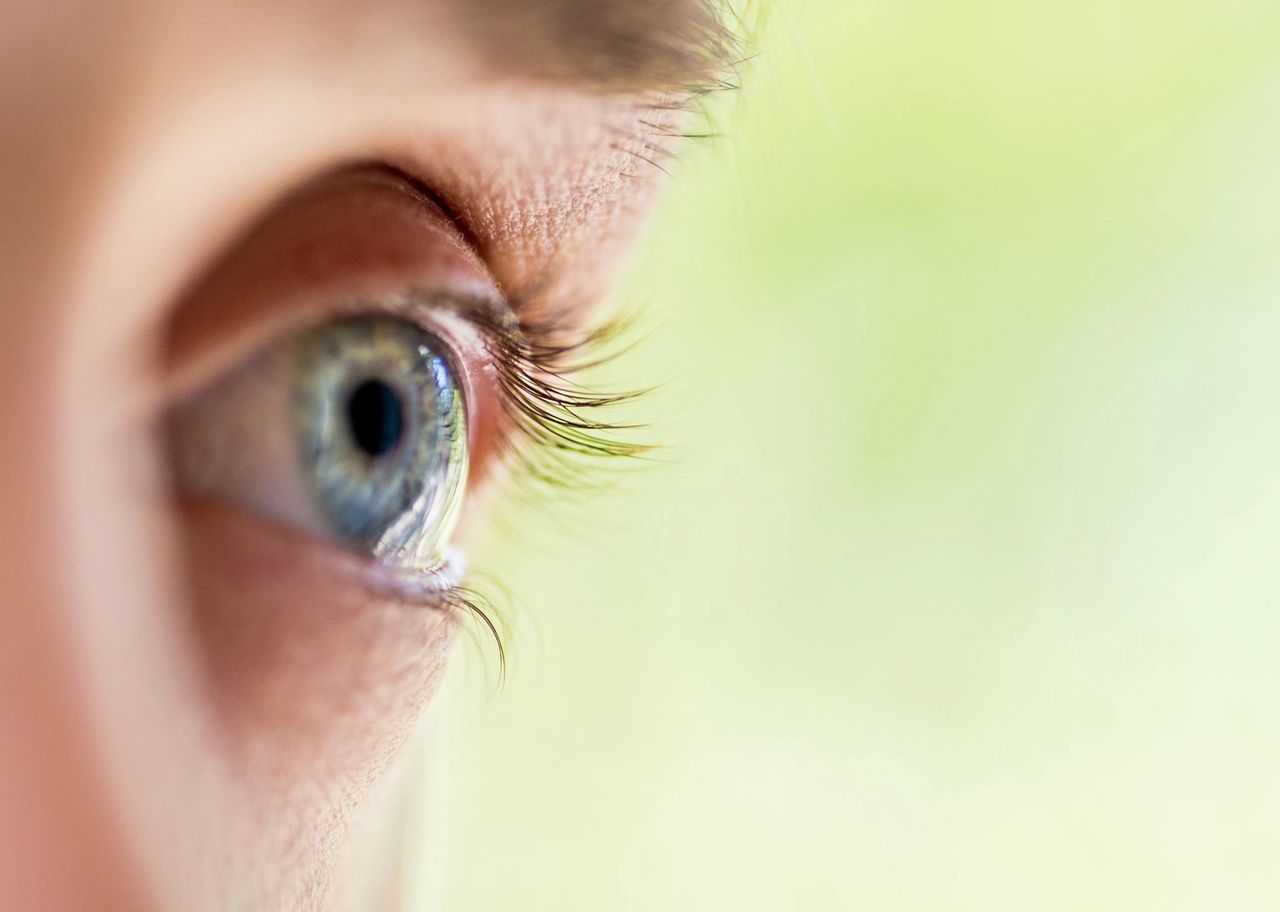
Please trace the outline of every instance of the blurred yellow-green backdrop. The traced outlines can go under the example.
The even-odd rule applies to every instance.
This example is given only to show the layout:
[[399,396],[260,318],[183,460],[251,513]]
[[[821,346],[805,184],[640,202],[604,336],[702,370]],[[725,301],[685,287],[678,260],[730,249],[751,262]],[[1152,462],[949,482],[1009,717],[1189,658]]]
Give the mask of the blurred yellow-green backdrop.
[[1154,910],[1275,908],[1280,902],[1280,617],[1280,437],[1274,415],[1280,383],[1280,4],[1269,2],[781,0],[770,5],[746,88],[728,107],[726,138],[692,147],[620,299],[652,306],[658,329],[638,352],[610,369],[614,381],[669,383],[644,409],[673,445],[674,467],[633,475],[622,492],[591,501],[594,532],[562,536],[534,509],[517,517],[523,538],[494,542],[480,558],[516,592],[511,676],[492,698],[492,657],[462,657],[445,717],[444,907],[451,912],[503,910]]

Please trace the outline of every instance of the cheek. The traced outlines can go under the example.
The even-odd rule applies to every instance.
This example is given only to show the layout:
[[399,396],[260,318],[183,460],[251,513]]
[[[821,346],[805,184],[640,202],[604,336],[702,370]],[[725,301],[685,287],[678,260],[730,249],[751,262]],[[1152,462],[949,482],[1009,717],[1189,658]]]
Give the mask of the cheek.
[[[127,835],[135,867],[127,877],[162,897],[156,908],[306,908],[305,898],[327,896],[342,879],[343,856],[364,851],[356,839],[383,839],[398,823],[393,808],[374,802],[381,784],[394,785],[391,768],[443,678],[456,624],[445,611],[376,596],[334,553],[315,542],[250,519],[234,509],[171,500],[163,483],[162,446],[120,447],[118,435],[94,431],[94,417],[117,390],[104,388],[81,399],[69,439],[77,566],[85,701],[101,733],[93,759],[110,792],[111,823]],[[70,841],[60,841],[61,863],[79,869],[109,846],[105,841],[80,854]],[[137,903],[108,901],[76,908],[145,908]],[[124,453],[145,450],[140,467]],[[46,667],[42,687],[56,684]]]
[[187,570],[199,645],[208,682],[233,769],[249,783],[275,793],[324,785],[324,794],[352,794],[352,789],[381,772],[411,731],[424,706],[440,684],[456,629],[452,617],[445,609],[410,604],[371,594],[364,582],[333,567],[343,565],[322,547],[254,521],[232,509],[201,503],[181,505]]
[[372,798],[442,679],[457,626],[443,609],[410,605],[371,595],[362,582],[335,572],[333,556],[307,542],[222,507],[187,503],[179,506],[195,643],[233,809],[226,833],[244,834],[227,848],[241,880],[261,880],[260,908],[285,906],[301,895],[325,894],[345,851],[361,851],[346,836],[359,817],[360,829],[381,840],[396,819],[373,820]]

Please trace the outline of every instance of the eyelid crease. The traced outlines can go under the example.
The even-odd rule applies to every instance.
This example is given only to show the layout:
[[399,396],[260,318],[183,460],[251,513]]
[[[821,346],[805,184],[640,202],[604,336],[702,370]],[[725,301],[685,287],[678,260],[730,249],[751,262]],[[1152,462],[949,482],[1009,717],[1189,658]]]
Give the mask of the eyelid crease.
[[312,179],[275,202],[202,272],[199,278],[174,306],[168,319],[145,344],[151,349],[152,379],[144,395],[121,410],[126,423],[135,425],[164,412],[173,401],[201,386],[275,338],[323,320],[369,312],[369,305],[413,285],[430,284],[459,297],[503,297],[479,249],[455,216],[427,187],[391,170],[357,162],[337,168]]
[[458,242],[475,256],[477,260],[488,269],[488,264],[480,253],[484,248],[483,240],[468,221],[462,215],[459,207],[425,181],[410,171],[390,161],[376,160],[351,164],[348,169],[374,179],[385,179],[388,185],[408,195],[441,216],[445,227],[455,235]]

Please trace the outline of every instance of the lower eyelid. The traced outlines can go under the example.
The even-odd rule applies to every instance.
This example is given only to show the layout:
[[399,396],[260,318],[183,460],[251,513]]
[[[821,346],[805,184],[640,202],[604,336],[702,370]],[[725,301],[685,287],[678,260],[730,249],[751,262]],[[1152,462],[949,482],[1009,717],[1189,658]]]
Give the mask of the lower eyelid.
[[333,572],[344,576],[368,588],[371,592],[409,604],[440,609],[450,607],[452,595],[462,584],[467,572],[467,563],[464,551],[454,546],[444,549],[442,560],[439,565],[427,570],[409,569],[357,559],[345,554],[327,556]]
[[461,585],[467,570],[466,556],[460,548],[449,546],[440,565],[425,571],[376,563],[311,536],[247,514],[235,508],[201,497],[180,498],[180,507],[187,514],[208,523],[239,527],[238,535],[256,540],[261,544],[271,539],[274,548],[288,549],[290,564],[310,578],[329,578],[333,583],[353,586],[375,598],[391,599],[408,608],[448,608],[451,593]]
[[[352,752],[377,755],[392,745],[416,719],[421,706],[438,685],[458,627],[447,596],[418,598],[372,583],[354,564],[322,543],[300,538],[221,505],[188,500],[180,503],[192,613],[203,666],[233,750],[246,765],[269,761],[274,775],[289,766],[295,776],[307,769],[351,760]],[[269,745],[280,738],[279,751]]]

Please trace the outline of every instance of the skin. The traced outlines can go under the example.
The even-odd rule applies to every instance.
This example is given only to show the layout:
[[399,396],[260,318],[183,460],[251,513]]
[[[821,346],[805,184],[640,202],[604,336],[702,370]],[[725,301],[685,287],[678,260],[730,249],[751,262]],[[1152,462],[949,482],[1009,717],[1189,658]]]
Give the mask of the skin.
[[[405,281],[455,268],[496,287],[527,314],[583,323],[649,207],[661,173],[638,165],[655,94],[641,82],[590,84],[514,52],[511,72],[495,67],[483,28],[449,3],[168,3],[127,0],[113,4],[9,2],[0,39],[0,117],[6,128],[0,176],[0,270],[6,282],[0,350],[0,606],[0,897],[7,909],[231,909],[394,908],[396,809],[407,744],[439,682],[455,633],[447,615],[380,590],[330,545],[234,508],[173,498],[159,411],[202,360],[234,362],[233,340],[263,333],[289,308],[304,310],[324,289]],[[427,253],[397,253],[389,220],[356,203],[316,219],[317,231],[370,229],[323,269],[298,256],[263,254],[260,230],[304,188],[357,161],[389,164],[447,201],[459,230],[424,243]],[[481,502],[489,457],[479,439],[471,503]],[[280,233],[287,240],[309,231],[303,221]],[[509,29],[493,40],[519,50]],[[256,254],[275,272],[246,267]],[[464,527],[483,522],[471,506]]]

